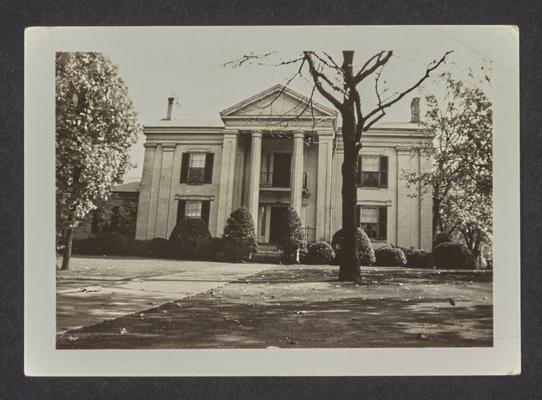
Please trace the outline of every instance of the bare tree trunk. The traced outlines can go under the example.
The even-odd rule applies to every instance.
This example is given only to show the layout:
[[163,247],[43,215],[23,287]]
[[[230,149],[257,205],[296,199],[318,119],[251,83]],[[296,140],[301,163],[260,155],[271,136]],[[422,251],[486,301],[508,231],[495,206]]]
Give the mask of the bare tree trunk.
[[68,270],[70,265],[70,260],[71,256],[72,246],[74,232],[72,227],[68,227],[66,230],[65,239],[65,244],[62,263],[61,270]]
[[341,251],[342,253],[339,275],[339,280],[344,281],[361,282],[360,263],[358,253],[356,215],[357,193],[356,177],[357,175],[357,163],[358,151],[353,141],[354,133],[354,128],[353,109],[351,117],[343,115],[343,125],[344,159],[342,167],[342,220],[343,242]]

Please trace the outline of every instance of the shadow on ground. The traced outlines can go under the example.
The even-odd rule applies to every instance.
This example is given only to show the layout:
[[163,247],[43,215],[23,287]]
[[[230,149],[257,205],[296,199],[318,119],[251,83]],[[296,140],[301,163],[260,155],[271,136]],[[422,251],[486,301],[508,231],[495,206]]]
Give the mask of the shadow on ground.
[[332,267],[284,267],[283,269],[263,272],[210,291],[110,321],[68,332],[58,337],[57,344],[58,349],[137,348],[262,348],[271,346],[288,348],[333,347],[465,347],[492,346],[493,312],[491,301],[491,274],[472,271],[455,272],[426,270],[389,269],[363,270],[364,283],[358,286],[336,282],[337,270]]

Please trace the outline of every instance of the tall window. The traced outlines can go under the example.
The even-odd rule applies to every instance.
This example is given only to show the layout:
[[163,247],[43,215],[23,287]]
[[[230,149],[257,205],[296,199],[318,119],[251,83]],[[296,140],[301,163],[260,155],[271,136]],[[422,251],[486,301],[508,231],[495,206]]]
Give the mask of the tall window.
[[190,153],[183,153],[182,155],[180,183],[196,184],[211,183],[212,179],[214,155],[213,153],[195,152]]
[[210,204],[210,200],[179,200],[178,204],[177,213],[177,222],[184,218],[201,218],[208,224],[209,220]]
[[364,230],[370,239],[377,240],[387,240],[387,206],[358,206],[358,219],[360,227]]
[[358,158],[358,184],[362,187],[388,187],[388,157],[384,156],[373,156],[363,155]]

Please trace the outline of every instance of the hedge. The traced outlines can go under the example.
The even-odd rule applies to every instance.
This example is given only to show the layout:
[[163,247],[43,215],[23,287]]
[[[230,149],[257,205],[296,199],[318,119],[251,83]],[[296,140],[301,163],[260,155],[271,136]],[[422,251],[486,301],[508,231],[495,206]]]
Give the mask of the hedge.
[[375,253],[375,259],[376,257],[375,265],[380,266],[388,267],[400,266],[404,266],[408,263],[404,253],[400,248],[388,247],[382,247],[377,249]]
[[307,250],[307,254],[304,258],[304,263],[309,264],[317,265],[324,264],[330,264],[335,258],[335,253],[331,245],[326,242],[323,241],[310,244]]
[[433,268],[433,261],[431,252],[426,251],[421,249],[409,248],[400,247],[404,254],[407,260],[406,267],[413,268]]
[[467,269],[471,269],[474,267],[475,261],[471,253],[464,244],[456,242],[445,242],[436,246],[433,250],[433,257],[434,265],[438,268]]
[[[361,265],[365,266],[372,265],[375,261],[375,256],[374,251],[372,247],[371,242],[366,233],[361,229],[357,227],[358,249],[358,254],[360,261]],[[336,255],[334,263],[336,264],[340,264],[342,255],[341,251],[342,247],[343,239],[342,229],[337,231],[333,236],[331,245]]]

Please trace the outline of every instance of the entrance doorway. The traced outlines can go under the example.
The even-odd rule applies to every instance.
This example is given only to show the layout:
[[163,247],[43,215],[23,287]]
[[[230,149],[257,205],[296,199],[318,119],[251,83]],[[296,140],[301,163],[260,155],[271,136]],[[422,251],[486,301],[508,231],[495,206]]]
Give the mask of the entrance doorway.
[[287,223],[286,219],[287,211],[287,206],[271,206],[270,222],[269,241],[271,243],[279,243],[284,237],[286,233],[286,227]]

